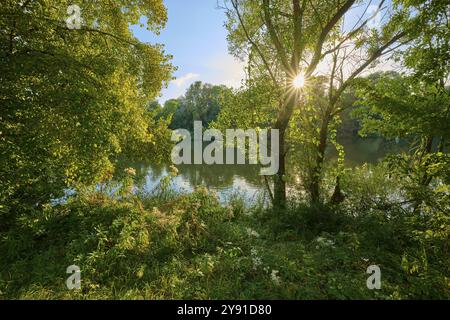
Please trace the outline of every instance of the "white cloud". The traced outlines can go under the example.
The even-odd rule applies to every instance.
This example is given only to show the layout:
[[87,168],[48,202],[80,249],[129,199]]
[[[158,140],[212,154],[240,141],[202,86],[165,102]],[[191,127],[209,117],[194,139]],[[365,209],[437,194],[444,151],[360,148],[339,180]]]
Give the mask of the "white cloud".
[[177,87],[181,87],[191,80],[200,77],[200,75],[195,73],[188,73],[172,81]]
[[225,53],[212,56],[202,60],[199,64],[195,64],[189,67],[191,72],[185,74],[170,82],[169,87],[162,90],[159,102],[163,103],[169,99],[178,98],[184,94],[191,83],[198,80],[215,85],[223,84],[228,86],[238,88],[241,84],[241,82],[245,75],[244,69],[246,64],[236,59],[230,55]]
[[206,78],[205,81],[215,84],[222,84],[233,87],[239,87],[241,84],[241,82],[245,75],[244,69],[245,67],[245,63],[236,59],[232,56],[228,54],[222,54],[213,57],[209,61],[205,63],[205,67],[208,69],[209,73]]

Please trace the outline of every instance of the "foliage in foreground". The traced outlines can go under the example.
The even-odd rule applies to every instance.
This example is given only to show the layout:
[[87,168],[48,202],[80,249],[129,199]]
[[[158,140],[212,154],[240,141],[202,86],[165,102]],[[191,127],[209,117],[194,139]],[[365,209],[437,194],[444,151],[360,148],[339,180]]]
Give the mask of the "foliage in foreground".
[[[356,196],[339,208],[323,206],[310,207],[299,202],[282,213],[256,206],[249,208],[238,198],[231,199],[228,206],[221,205],[213,192],[200,188],[191,194],[166,197],[151,195],[128,196],[118,200],[98,192],[82,194],[70,199],[68,203],[45,208],[44,214],[31,219],[25,219],[13,229],[3,234],[0,240],[0,298],[61,299],[351,299],[372,299],[449,298],[448,278],[450,261],[447,254],[449,229],[448,216],[424,207],[420,214],[410,213],[395,205],[386,203],[381,195],[375,195],[384,184],[365,185],[362,173],[359,177],[348,177],[357,182],[352,191]],[[366,268],[374,263],[382,269],[382,290],[369,290],[366,286]],[[66,288],[66,268],[73,263],[81,268],[82,289],[70,291]],[[370,204],[364,191],[372,192],[377,204]]]
[[82,24],[79,29],[70,29],[66,24],[67,10],[72,1],[30,1],[8,0],[2,2],[0,49],[0,210],[1,229],[16,215],[25,211],[38,210],[51,199],[63,196],[66,189],[96,184],[108,178],[113,172],[118,159],[124,156],[157,161],[165,142],[155,147],[167,133],[165,121],[157,122],[141,107],[156,97],[170,79],[173,68],[169,61],[171,57],[166,54],[161,46],[139,42],[128,26],[139,23],[139,19],[144,16],[148,18],[148,29],[156,32],[163,27],[167,19],[167,13],[162,0],[105,2],[99,1],[77,1],[81,8]]

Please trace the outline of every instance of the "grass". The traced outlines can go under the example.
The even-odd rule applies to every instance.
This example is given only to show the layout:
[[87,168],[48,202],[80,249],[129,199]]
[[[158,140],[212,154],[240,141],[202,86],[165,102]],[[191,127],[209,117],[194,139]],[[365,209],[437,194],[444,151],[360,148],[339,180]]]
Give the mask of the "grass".
[[[293,205],[285,212],[281,213],[260,206],[248,207],[237,198],[231,200],[228,206],[221,205],[215,196],[203,187],[190,194],[161,197],[147,195],[129,196],[119,200],[97,192],[78,195],[67,203],[48,207],[33,219],[19,219],[15,227],[1,235],[0,299],[373,299],[448,298],[448,257],[441,242],[424,243],[416,238],[409,217],[375,212],[357,217],[344,210],[323,206],[311,207],[301,203]],[[66,286],[66,267],[77,264],[81,269],[82,290],[68,290]],[[382,290],[368,290],[366,269],[371,264],[379,265],[382,272]]]

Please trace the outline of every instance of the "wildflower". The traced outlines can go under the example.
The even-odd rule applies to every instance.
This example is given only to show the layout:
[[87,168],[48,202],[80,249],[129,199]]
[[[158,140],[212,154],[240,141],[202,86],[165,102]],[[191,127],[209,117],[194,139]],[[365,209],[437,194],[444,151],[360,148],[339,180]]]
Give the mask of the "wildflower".
[[136,175],[136,170],[134,168],[129,167],[128,169],[127,167],[124,171],[126,174],[134,176]]
[[254,256],[253,258],[252,256],[253,266],[254,270],[255,270],[260,266],[262,265],[262,261],[260,257]]
[[325,237],[318,237],[317,239],[316,237],[316,242],[321,245],[325,247],[330,246],[328,247],[333,247],[335,243],[334,242],[333,240],[324,238]]
[[281,283],[281,279],[278,275],[279,271],[277,270],[272,270],[271,275],[271,279],[274,283],[275,285],[279,286]]
[[246,230],[249,236],[253,236],[257,238],[259,237],[259,234],[254,230],[250,228],[246,228]]
[[204,277],[204,273],[200,270],[197,269],[196,272],[198,276],[203,277]]
[[178,167],[173,166],[175,165],[170,165],[169,170],[169,172],[170,176],[175,177],[177,176],[179,172],[177,168]]
[[253,265],[254,270],[255,270],[260,266],[262,265],[262,261],[260,257],[259,258],[258,253],[256,249],[252,248],[251,251],[251,253]]

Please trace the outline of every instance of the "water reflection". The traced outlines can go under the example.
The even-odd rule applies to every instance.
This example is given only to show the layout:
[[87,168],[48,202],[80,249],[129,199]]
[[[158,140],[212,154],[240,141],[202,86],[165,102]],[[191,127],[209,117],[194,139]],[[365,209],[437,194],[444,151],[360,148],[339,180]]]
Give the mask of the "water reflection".
[[[262,178],[259,174],[259,166],[255,165],[177,165],[179,175],[173,179],[171,187],[178,192],[190,192],[197,186],[203,185],[211,190],[215,190],[218,194],[220,199],[224,201],[235,193],[238,193],[248,200],[255,199],[263,189]],[[140,189],[150,192],[154,190],[159,184],[162,178],[168,175],[169,168],[168,164],[142,164],[134,164],[137,169],[137,184]]]
[[[224,201],[234,193],[238,193],[248,200],[256,199],[264,190],[264,180],[259,174],[260,167],[256,165],[178,165],[179,175],[173,179],[171,187],[176,191],[181,192],[191,192],[196,186],[203,185],[211,190],[215,190],[218,194],[220,199]],[[365,163],[374,163],[389,153],[398,152],[398,147],[378,138],[376,139],[360,139],[343,144],[346,152],[346,157],[345,161],[347,166],[353,166]],[[131,163],[127,165],[136,169],[137,173],[136,178],[138,188],[149,192],[154,190],[159,184],[162,178],[168,175],[169,167],[170,164],[159,164]],[[332,158],[336,156],[336,152],[330,148],[327,156]]]

